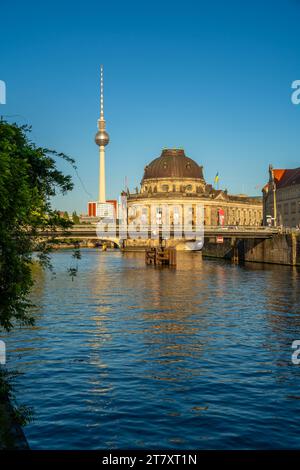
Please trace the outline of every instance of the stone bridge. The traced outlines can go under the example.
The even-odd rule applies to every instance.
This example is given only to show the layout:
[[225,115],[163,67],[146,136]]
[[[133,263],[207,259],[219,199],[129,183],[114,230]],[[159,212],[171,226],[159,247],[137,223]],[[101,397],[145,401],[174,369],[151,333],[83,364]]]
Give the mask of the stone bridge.
[[[134,238],[130,232],[121,230],[118,226],[113,230],[108,230],[101,234],[97,230],[97,225],[85,225],[81,224],[72,226],[67,233],[59,230],[53,231],[42,232],[41,236],[50,238],[75,240],[87,244],[103,243],[108,241],[114,244],[114,245],[127,251],[138,251],[143,250],[147,247],[154,246],[158,244],[159,237],[166,238],[166,245],[175,247],[179,250],[184,250],[195,249],[197,239],[193,230],[181,234],[171,226],[155,231],[149,229],[145,230],[140,230],[137,226]],[[241,227],[231,226],[204,226],[202,239],[204,244],[203,250],[203,254],[207,256],[212,256],[230,258],[234,261],[244,260],[250,244],[253,253],[253,247],[262,243],[263,241],[272,239],[278,235],[279,231],[277,228],[245,226]]]
[[[245,226],[240,227],[230,226],[205,226],[203,235],[204,243],[202,250],[203,256],[230,259],[234,262],[250,261],[300,266],[300,234],[295,230],[287,230],[283,231],[277,228]],[[154,240],[150,230],[137,232],[134,239],[128,234],[124,242],[124,233],[117,227],[115,231],[106,231],[105,236],[97,233],[97,225],[72,225],[67,234],[61,230],[42,232],[41,236],[50,238],[75,240],[83,243],[100,244],[108,241],[125,251],[141,251],[150,246],[155,246],[158,242],[159,236],[164,237],[165,231],[158,231]],[[191,249],[196,238],[192,232],[180,235],[170,226],[166,242],[167,246],[172,246],[179,250]]]

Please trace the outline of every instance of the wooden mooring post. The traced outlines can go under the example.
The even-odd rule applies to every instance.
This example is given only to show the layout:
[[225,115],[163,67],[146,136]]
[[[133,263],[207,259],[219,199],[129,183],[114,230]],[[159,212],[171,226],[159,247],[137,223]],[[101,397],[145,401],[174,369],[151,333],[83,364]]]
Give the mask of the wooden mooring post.
[[176,266],[176,249],[172,247],[166,248],[166,240],[163,240],[162,233],[162,226],[160,222],[159,227],[159,236],[158,238],[159,242],[158,247],[153,247],[146,249],[145,256],[145,260],[146,264],[150,265],[151,264],[161,266],[165,265],[166,266]]
[[176,266],[176,249],[174,248],[167,248],[160,246],[158,247],[154,247],[147,249],[146,248],[145,256],[145,260],[146,264],[151,265],[151,264],[161,266],[163,265],[168,266]]

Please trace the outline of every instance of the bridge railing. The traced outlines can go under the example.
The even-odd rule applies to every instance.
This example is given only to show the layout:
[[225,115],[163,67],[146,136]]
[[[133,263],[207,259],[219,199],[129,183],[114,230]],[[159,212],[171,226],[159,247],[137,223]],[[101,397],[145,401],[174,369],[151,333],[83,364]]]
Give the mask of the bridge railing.
[[[218,231],[223,232],[227,231],[248,232],[248,231],[255,232],[261,232],[276,233],[280,231],[280,229],[276,227],[258,226],[252,226],[254,225],[247,226],[243,225],[243,226],[228,225],[224,226],[208,225],[200,225],[196,226],[192,225],[193,226],[188,226],[187,231],[200,231],[200,229],[207,231]],[[92,225],[75,225],[71,227],[68,231],[73,232],[94,232],[97,228],[97,223]],[[138,232],[148,232],[152,230],[157,231],[158,227],[156,226],[151,227],[149,226],[141,226],[137,225],[134,227],[131,226],[127,229],[133,229]],[[159,228],[160,231],[166,231],[174,232],[182,230],[183,231],[185,230],[185,226],[165,225],[161,228]],[[111,230],[109,226],[107,226],[107,231],[113,231],[114,229]],[[119,225],[116,223],[116,229],[119,230]],[[293,229],[291,229],[284,229],[289,231]]]
[[275,233],[279,232],[277,227],[257,226],[249,225],[251,226],[244,226],[246,225],[240,226],[233,225],[219,226],[211,226],[205,225],[204,228],[205,231],[218,231],[223,232],[228,231],[249,232],[264,232]]
[[278,233],[282,233],[279,228],[274,227],[254,226],[235,226],[231,225],[225,226],[211,226],[206,225],[192,226],[178,226],[170,225],[161,227],[155,226],[138,226],[125,228],[118,225],[114,227],[103,225],[100,231],[98,224],[92,225],[75,225],[68,229],[67,233],[63,230],[57,230],[53,233],[48,231],[40,234],[43,236],[62,236],[63,234],[69,237],[82,237],[87,238],[89,237],[102,239],[107,238],[117,238],[122,239],[129,238],[154,239],[160,236],[164,238],[198,239],[207,236],[219,236],[238,237],[240,236],[244,238],[248,235],[252,238],[256,236],[264,238]]

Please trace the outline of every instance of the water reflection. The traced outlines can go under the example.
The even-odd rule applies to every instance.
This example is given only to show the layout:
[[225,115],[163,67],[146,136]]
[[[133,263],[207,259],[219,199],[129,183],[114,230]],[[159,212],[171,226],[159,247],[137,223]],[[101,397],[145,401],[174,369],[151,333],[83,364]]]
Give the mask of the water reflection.
[[293,268],[254,264],[239,267],[223,261],[204,260],[196,253],[179,253],[177,269],[146,267],[143,254],[84,250],[78,276],[72,281],[66,272],[69,253],[61,252],[52,256],[57,277],[38,273],[33,297],[36,304],[37,327],[18,330],[8,337],[11,363],[27,372],[20,380],[23,399],[36,407],[36,421],[27,428],[26,432],[32,448],[124,448],[128,447],[243,448],[295,447],[299,446],[297,414],[299,407],[300,370],[291,364],[291,342],[300,337],[299,300],[299,271]]

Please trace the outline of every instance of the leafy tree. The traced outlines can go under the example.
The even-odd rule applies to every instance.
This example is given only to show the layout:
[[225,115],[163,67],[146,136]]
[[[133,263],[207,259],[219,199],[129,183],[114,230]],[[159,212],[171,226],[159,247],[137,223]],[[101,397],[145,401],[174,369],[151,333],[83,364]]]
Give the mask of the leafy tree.
[[74,224],[78,224],[80,223],[80,219],[75,210],[72,215],[72,219]]
[[[24,325],[33,324],[33,319],[28,311],[29,303],[28,296],[32,283],[31,267],[33,250],[37,251],[39,262],[44,266],[51,267],[49,256],[51,242],[55,239],[55,231],[59,228],[66,230],[73,223],[58,216],[58,212],[51,208],[51,198],[60,192],[64,194],[72,189],[73,185],[69,175],[65,175],[57,169],[55,159],[59,157],[67,161],[75,168],[74,160],[62,153],[36,146],[29,138],[30,127],[0,121],[0,328],[9,331],[15,324]],[[49,232],[49,240],[39,238],[40,230]],[[79,257],[78,251],[75,257]]]
[[34,412],[33,408],[23,404],[21,405],[17,404],[14,391],[16,378],[21,375],[18,371],[8,370],[0,367],[0,450],[7,449],[12,450],[16,448],[16,444],[19,444],[19,439],[16,439],[16,435],[13,431],[14,426],[17,424],[23,426],[34,420]]

